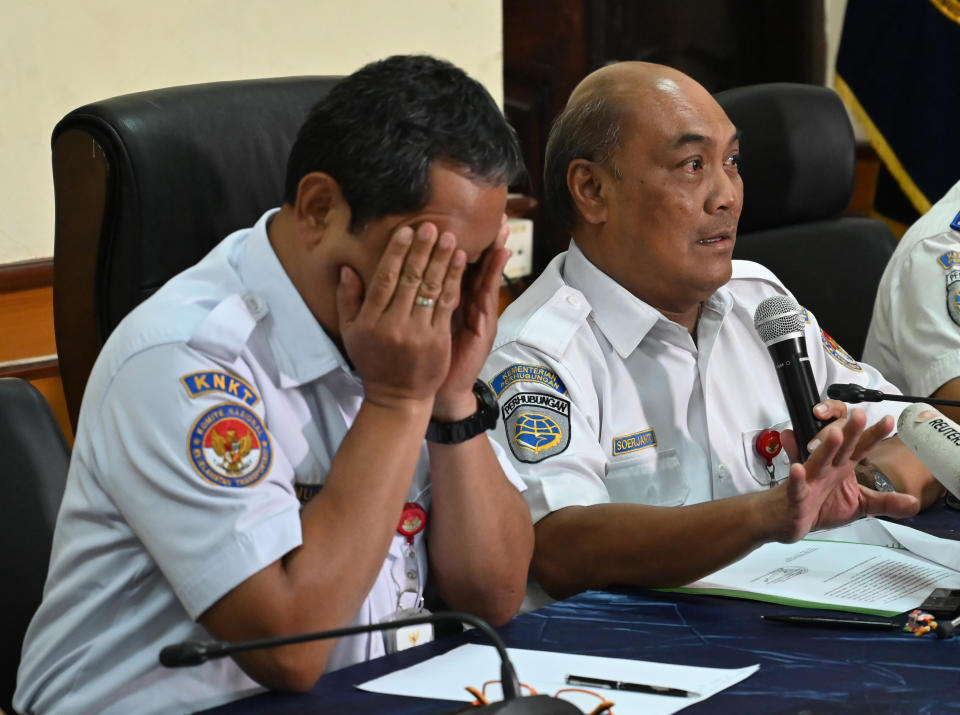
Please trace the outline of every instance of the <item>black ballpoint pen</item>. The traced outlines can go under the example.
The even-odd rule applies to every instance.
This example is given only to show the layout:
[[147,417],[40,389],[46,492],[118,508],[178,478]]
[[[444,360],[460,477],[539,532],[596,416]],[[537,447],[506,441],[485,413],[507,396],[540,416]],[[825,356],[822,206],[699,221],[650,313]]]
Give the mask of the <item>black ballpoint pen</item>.
[[887,630],[902,630],[904,625],[890,621],[861,619],[838,617],[812,616],[786,614],[762,615],[763,620],[794,625],[840,629]]
[[679,697],[699,697],[698,693],[693,692],[678,688],[671,687],[637,683],[585,676],[575,675],[566,675],[566,683],[569,685],[587,687],[597,687],[625,691]]

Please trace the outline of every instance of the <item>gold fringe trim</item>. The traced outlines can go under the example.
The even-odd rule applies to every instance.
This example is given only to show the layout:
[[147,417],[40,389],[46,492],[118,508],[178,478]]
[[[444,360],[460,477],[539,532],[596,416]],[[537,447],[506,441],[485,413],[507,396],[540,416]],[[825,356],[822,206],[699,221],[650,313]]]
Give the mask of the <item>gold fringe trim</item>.
[[922,215],[929,211],[932,205],[910,176],[882,134],[873,122],[853,92],[840,75],[835,74],[835,89],[855,117],[862,125],[866,131],[870,142],[890,173],[895,179],[918,213]]
[[960,24],[960,0],[930,0],[931,3],[946,17],[956,23]]

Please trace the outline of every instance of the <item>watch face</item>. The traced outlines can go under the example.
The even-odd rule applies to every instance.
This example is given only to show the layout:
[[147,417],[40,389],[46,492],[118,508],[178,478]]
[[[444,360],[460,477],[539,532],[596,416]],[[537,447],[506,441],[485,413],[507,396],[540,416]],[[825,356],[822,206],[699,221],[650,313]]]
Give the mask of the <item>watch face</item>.
[[478,414],[482,421],[484,428],[488,430],[495,427],[499,413],[499,406],[495,396],[489,386],[483,381],[478,379],[475,383],[474,388],[474,393],[478,399]]
[[887,492],[896,492],[896,488],[887,476],[878,470],[874,469],[873,471],[874,483],[874,488],[876,491]]

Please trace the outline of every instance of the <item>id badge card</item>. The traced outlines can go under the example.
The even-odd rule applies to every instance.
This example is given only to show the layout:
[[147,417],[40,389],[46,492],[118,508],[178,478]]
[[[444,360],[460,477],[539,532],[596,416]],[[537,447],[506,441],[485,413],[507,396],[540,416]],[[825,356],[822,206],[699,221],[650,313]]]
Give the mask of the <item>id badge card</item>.
[[[385,648],[387,653],[396,653],[433,640],[434,636],[433,623],[423,623],[414,625],[403,626],[386,632]],[[429,611],[421,606],[407,609],[400,609],[393,614],[391,620],[402,619],[430,615]]]
[[[414,546],[414,536],[424,529],[427,518],[426,512],[420,505],[409,501],[404,507],[397,530],[405,539],[403,570],[404,581],[399,593],[395,612],[391,615],[389,620],[398,620],[431,615],[429,611],[423,607],[423,600],[419,580],[419,569]],[[403,626],[384,632],[386,653],[398,652],[434,640],[434,627],[430,622],[412,625]]]

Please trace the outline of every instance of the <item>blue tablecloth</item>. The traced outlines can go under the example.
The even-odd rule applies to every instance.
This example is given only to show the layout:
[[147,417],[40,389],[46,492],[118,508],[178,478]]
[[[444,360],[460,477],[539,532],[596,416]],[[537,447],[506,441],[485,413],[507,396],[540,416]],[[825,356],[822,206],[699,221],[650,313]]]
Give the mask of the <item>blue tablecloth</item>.
[[[960,712],[960,639],[942,640],[899,632],[826,630],[762,622],[762,614],[787,612],[818,613],[810,610],[730,598],[676,594],[637,589],[614,589],[587,592],[515,619],[499,631],[509,647],[541,649],[691,665],[734,668],[760,663],[760,670],[748,679],[684,711],[692,713],[929,713]],[[477,633],[468,633],[325,675],[308,695],[266,694],[228,705],[210,712],[237,713],[445,713],[463,707],[464,703],[385,696],[355,690],[354,685],[417,662],[467,642],[484,642]],[[906,523],[947,538],[960,538],[960,513],[940,507]]]

